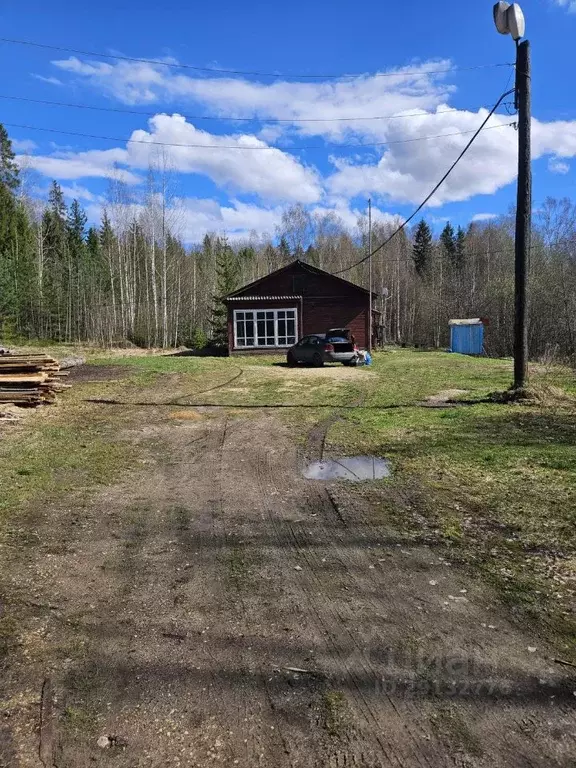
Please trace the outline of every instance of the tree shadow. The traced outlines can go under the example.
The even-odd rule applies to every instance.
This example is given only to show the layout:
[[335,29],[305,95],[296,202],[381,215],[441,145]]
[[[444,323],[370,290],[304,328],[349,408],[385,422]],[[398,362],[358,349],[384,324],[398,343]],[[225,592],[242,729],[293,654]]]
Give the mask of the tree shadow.
[[473,419],[446,418],[439,420],[435,426],[428,426],[426,432],[397,447],[397,452],[413,455],[429,455],[443,452],[452,453],[459,447],[466,448],[476,451],[484,447],[488,449],[527,449],[563,446],[576,446],[576,412],[567,410],[558,410],[546,412],[541,410],[532,410],[531,406],[514,406],[503,409],[502,405],[494,405],[494,409],[488,414],[483,415],[475,413]]
[[212,357],[216,358],[229,357],[229,353],[227,348],[213,347],[207,347],[200,349],[190,349],[182,350],[165,354],[164,357]]

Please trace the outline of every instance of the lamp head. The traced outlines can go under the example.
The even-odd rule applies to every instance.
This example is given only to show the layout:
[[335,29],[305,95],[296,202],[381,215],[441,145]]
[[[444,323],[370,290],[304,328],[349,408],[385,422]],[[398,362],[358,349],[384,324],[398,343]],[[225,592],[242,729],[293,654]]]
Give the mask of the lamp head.
[[493,12],[495,24],[498,32],[505,35],[510,34],[514,40],[518,40],[524,36],[525,32],[525,19],[521,7],[516,3],[511,4],[502,0],[494,5]]
[[522,10],[519,4],[513,3],[507,11],[507,21],[509,30],[512,38],[516,41],[523,37],[525,33],[525,18]]
[[497,29],[500,34],[507,35],[509,31],[507,20],[507,11],[510,7],[510,3],[506,2],[502,0],[502,1],[496,3],[493,9],[494,21]]

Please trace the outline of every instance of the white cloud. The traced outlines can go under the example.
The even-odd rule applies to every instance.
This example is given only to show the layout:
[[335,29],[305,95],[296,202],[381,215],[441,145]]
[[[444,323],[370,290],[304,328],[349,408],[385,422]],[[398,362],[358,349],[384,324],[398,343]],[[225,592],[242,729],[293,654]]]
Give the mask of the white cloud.
[[[248,239],[254,231],[259,235],[273,235],[277,225],[281,222],[282,207],[268,208],[235,200],[226,205],[220,205],[216,200],[201,198],[175,198],[169,212],[171,230],[189,244],[200,242],[207,232],[225,233],[231,241]],[[135,218],[147,215],[144,206],[139,204],[121,205],[107,205],[108,212],[111,217],[125,224]],[[89,222],[97,224],[101,219],[104,202],[95,198],[86,208]]]
[[126,162],[127,151],[117,148],[107,150],[93,150],[82,152],[56,152],[51,155],[35,155],[17,156],[17,160],[21,165],[25,161],[27,166],[32,168],[44,176],[60,180],[70,180],[84,178],[114,178],[129,184],[137,184],[141,179],[131,172],[117,166]]
[[[468,132],[464,135],[389,145],[378,162],[352,162],[332,159],[337,171],[326,181],[330,192],[350,197],[361,194],[371,194],[399,202],[413,203],[420,202],[432,189],[469,141],[471,132],[480,125],[487,112],[481,109],[477,114],[463,111],[437,115],[429,120],[415,118],[395,121],[389,132],[390,141],[403,141],[425,135]],[[462,160],[428,205],[436,207],[448,202],[463,201],[479,194],[492,194],[517,178],[517,135],[513,129],[505,125],[511,121],[508,117],[495,116],[489,121],[488,128],[478,138]],[[533,155],[535,159],[553,153],[558,157],[576,157],[576,122],[561,121],[545,123],[533,119]],[[430,132],[430,123],[435,126]]]
[[[47,156],[30,156],[30,165],[44,175],[58,179],[76,179],[92,177],[113,177],[130,184],[137,184],[141,179],[132,170],[146,170],[162,149],[156,144],[186,145],[167,147],[166,153],[172,166],[180,173],[208,175],[219,186],[236,191],[255,194],[267,200],[299,202],[306,204],[318,202],[323,192],[316,172],[300,163],[298,159],[276,148],[266,149],[267,144],[254,136],[245,134],[229,136],[217,135],[198,129],[181,116],[161,114],[149,119],[149,131],[135,130],[130,137],[135,143],[128,143],[125,148],[81,152],[59,151]],[[236,145],[247,149],[229,149]]]
[[[423,74],[431,65],[411,69],[422,74],[384,78],[370,76],[319,83],[279,82],[268,84],[229,79],[189,80],[189,95],[218,113],[242,117],[257,117],[261,119],[287,119],[300,135],[322,136],[332,141],[340,141],[350,137],[383,138],[389,121],[383,120],[344,120],[329,123],[330,118],[368,118],[394,115],[409,111],[433,109],[446,98],[452,89],[439,81],[437,76]],[[437,66],[441,69],[449,67],[449,62],[440,62]],[[311,119],[318,122],[307,122]]]
[[[178,114],[171,115],[159,114],[149,120],[150,131],[135,130],[130,138],[139,141],[202,146],[169,147],[170,160],[180,173],[198,173],[210,177],[216,184],[237,191],[256,194],[265,199],[310,203],[317,202],[321,196],[321,189],[316,172],[304,166],[294,157],[278,149],[262,149],[269,145],[252,135],[216,135],[199,129]],[[151,144],[128,144],[129,164],[133,167],[145,168],[149,165]],[[246,150],[230,149],[229,146],[242,146]]]
[[233,200],[230,205],[220,205],[214,200],[188,198],[180,201],[182,214],[181,230],[183,239],[187,242],[199,242],[207,231],[225,232],[230,239],[245,239],[249,237],[252,231],[262,234],[268,233],[272,235],[281,219],[282,207],[266,208]]
[[164,68],[157,66],[141,63],[120,61],[113,64],[97,61],[83,61],[72,55],[69,59],[55,61],[51,63],[61,70],[81,77],[101,91],[105,92],[128,104],[147,103],[152,103],[158,100],[158,94],[163,85]]
[[[268,84],[227,77],[200,77],[158,65],[130,61],[100,62],[71,57],[53,62],[58,70],[126,104],[187,103],[193,113],[256,119],[260,122],[234,125],[226,135],[198,128],[198,121],[178,114],[158,114],[149,121],[147,130],[135,130],[131,138],[144,142],[112,150],[57,154],[35,158],[36,167],[46,174],[69,180],[108,174],[116,162],[131,184],[138,181],[137,173],[146,170],[156,149],[154,143],[205,145],[166,148],[177,173],[205,175],[232,195],[257,194],[266,205],[273,206],[280,202],[296,202],[329,209],[332,198],[345,200],[341,208],[348,220],[355,215],[349,204],[355,197],[372,195],[378,202],[418,204],[432,189],[464,147],[487,114],[487,110],[454,110],[449,103],[453,88],[437,70],[449,69],[451,61],[431,61],[388,72],[394,77],[363,76],[320,82],[276,81]],[[430,203],[431,208],[468,199],[480,194],[490,195],[514,181],[517,169],[517,135],[511,126],[512,116],[495,116]],[[567,158],[576,157],[576,121],[541,122],[533,120],[533,157],[553,156],[548,167],[555,173],[564,173]],[[317,136],[313,143],[378,143],[383,145],[364,149],[359,145],[356,155],[330,157],[334,170],[323,177],[290,152],[290,146],[305,143],[305,136]],[[281,139],[284,146],[262,150]],[[333,117],[362,119],[327,122]],[[227,149],[231,144],[245,146],[247,150]],[[568,9],[576,0],[558,2]],[[108,154],[116,152],[120,156],[112,162]],[[394,119],[368,119],[383,115]],[[446,136],[422,141],[422,137]]]
[[[232,241],[249,239],[255,232],[258,237],[273,237],[281,221],[285,206],[280,205],[271,207],[248,203],[235,199],[224,205],[213,199],[186,197],[173,199],[168,213],[171,230],[186,243],[199,243],[207,232],[225,233]],[[93,195],[86,208],[89,221],[96,224],[101,220],[103,206],[106,205],[110,216],[125,226],[133,219],[149,215],[143,205],[138,203],[126,204],[106,204],[103,199]],[[311,214],[325,217],[330,215],[334,216],[334,225],[354,230],[358,223],[358,219],[367,212],[350,208],[345,200],[333,200],[329,206],[316,206],[309,209]],[[372,207],[373,221],[395,227],[401,223],[401,217]],[[66,195],[80,199],[81,187],[63,187]]]
[[576,0],[553,0],[556,5],[561,7],[566,8],[569,13],[576,13]]
[[567,158],[576,156],[576,121],[556,121],[548,123],[543,123],[533,119],[532,126],[532,131],[533,153],[537,157],[548,154],[553,154],[558,157]]
[[37,144],[33,140],[25,139],[21,140],[17,139],[12,139],[12,148],[17,152],[26,153],[26,154],[31,152],[37,148]]
[[[328,198],[323,205],[314,207],[310,213],[325,216],[331,214],[335,215],[341,222],[344,227],[350,231],[354,230],[358,223],[359,219],[366,219],[367,213],[366,207],[362,210],[357,207],[352,208],[346,198],[334,196]],[[376,206],[372,206],[372,218],[374,223],[378,223],[386,225],[398,226],[402,220],[400,216],[383,211]]]
[[[328,179],[328,187],[331,192],[349,197],[361,194],[373,194],[399,202],[413,203],[422,200],[432,189],[469,141],[471,135],[452,135],[475,130],[486,116],[486,110],[480,110],[478,114],[463,111],[437,115],[431,119],[396,120],[389,130],[390,144],[377,163],[371,161],[355,163],[333,158],[336,173]],[[439,206],[447,202],[466,200],[476,194],[491,194],[514,179],[516,164],[516,135],[511,127],[499,127],[482,133],[461,162],[430,202],[430,206]],[[501,126],[511,121],[507,118],[494,116],[488,126]],[[408,141],[422,136],[447,134],[446,138],[423,141]]]
[[472,218],[472,222],[485,222],[493,220],[499,218],[499,214],[491,213],[476,213]]
[[93,193],[85,187],[75,184],[70,185],[60,185],[63,193],[65,197],[89,202],[94,202],[98,200],[98,196]]
[[38,74],[32,73],[31,76],[36,79],[49,84],[58,86],[62,86],[63,84],[61,80],[53,76],[48,76],[48,77]]
[[[361,136],[383,138],[387,121],[373,120],[347,121],[331,123],[325,121],[333,117],[346,118],[385,116],[420,109],[429,110],[444,102],[454,88],[443,82],[443,75],[429,73],[447,69],[452,65],[448,60],[433,61],[409,67],[390,70],[394,77],[363,76],[323,82],[294,82],[278,81],[267,84],[226,77],[197,78],[157,65],[122,61],[112,64],[71,58],[51,62],[58,68],[80,78],[96,89],[130,105],[177,101],[202,105],[217,116],[231,116],[237,118],[255,118],[259,120],[287,120],[286,124],[274,128],[274,140],[283,132],[296,129],[301,135],[319,135],[338,141],[346,137]],[[265,133],[266,140],[270,140],[273,134]],[[320,122],[305,122],[311,118]]]
[[548,161],[548,170],[552,173],[564,175],[569,173],[570,169],[570,164],[555,157],[551,157]]

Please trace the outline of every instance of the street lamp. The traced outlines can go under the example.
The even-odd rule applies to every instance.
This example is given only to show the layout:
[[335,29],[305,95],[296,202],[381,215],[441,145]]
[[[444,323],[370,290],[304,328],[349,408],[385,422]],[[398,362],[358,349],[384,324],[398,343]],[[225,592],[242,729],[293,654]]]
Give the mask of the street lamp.
[[530,65],[530,44],[528,40],[520,41],[525,33],[525,18],[518,3],[499,2],[494,5],[494,22],[499,33],[506,35],[510,34],[516,43],[517,54],[516,63],[515,104],[518,113],[518,173],[515,241],[515,320],[514,343],[514,390],[524,389],[526,383],[528,350],[527,337],[527,267],[531,242],[532,190],[531,159],[531,88]]

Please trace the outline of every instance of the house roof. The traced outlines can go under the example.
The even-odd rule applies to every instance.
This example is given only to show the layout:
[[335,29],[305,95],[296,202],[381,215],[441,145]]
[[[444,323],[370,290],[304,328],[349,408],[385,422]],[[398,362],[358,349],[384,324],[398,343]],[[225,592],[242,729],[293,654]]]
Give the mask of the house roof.
[[230,301],[243,301],[266,300],[274,301],[277,300],[299,300],[303,298],[301,295],[281,295],[283,296],[275,295],[245,295],[241,296],[229,296],[224,298]]
[[364,294],[369,295],[369,291],[358,285],[326,271],[297,259],[287,265],[267,274],[261,278],[240,288],[224,297],[224,301],[234,299],[240,294],[259,285],[270,277],[275,276],[291,269],[297,266],[316,275],[325,276],[344,284]]
[[474,318],[472,319],[453,319],[449,321],[449,326],[475,326],[485,324],[481,318]]

